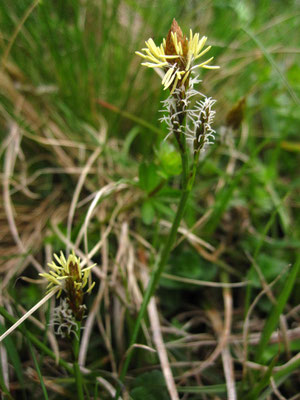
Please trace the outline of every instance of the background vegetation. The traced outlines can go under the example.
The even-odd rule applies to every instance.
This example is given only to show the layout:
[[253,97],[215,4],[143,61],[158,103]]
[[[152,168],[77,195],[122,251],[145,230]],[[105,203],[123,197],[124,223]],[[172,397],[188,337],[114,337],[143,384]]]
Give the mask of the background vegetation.
[[[0,206],[1,332],[43,297],[44,285],[37,275],[46,269],[53,253],[74,248],[86,263],[95,262],[99,265],[93,269],[96,286],[91,295],[86,297],[88,312],[80,353],[84,376],[86,398],[112,398],[148,277],[172,221],[179,194],[180,161],[171,140],[163,142],[167,128],[158,122],[160,103],[166,96],[159,78],[153,71],[140,68],[140,60],[134,53],[151,36],[158,45],[166,34],[174,16],[186,34],[190,28],[207,36],[219,71],[201,71],[201,92],[216,99],[216,141],[203,158],[179,235],[155,300],[151,303],[125,383],[122,398],[154,399],[182,399],[300,399],[299,263],[300,228],[299,175],[300,69],[299,65],[300,5],[299,0],[263,1],[87,0],[41,1],[19,0],[0,2],[1,31],[0,102],[2,191]],[[74,398],[74,378],[70,369],[71,351],[68,341],[55,336],[50,324],[54,298],[5,341],[1,349],[0,387],[5,399]],[[172,375],[164,378],[171,367]]]

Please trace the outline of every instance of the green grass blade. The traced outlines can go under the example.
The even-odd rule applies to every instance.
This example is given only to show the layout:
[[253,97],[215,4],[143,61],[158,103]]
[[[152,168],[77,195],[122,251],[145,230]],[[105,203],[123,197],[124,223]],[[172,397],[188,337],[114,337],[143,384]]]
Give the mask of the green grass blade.
[[206,394],[211,395],[216,394],[214,395],[221,394],[225,394],[227,393],[227,389],[226,384],[214,384],[216,385],[193,386],[189,386],[177,387],[178,392],[180,393],[201,394]]
[[[299,369],[300,367],[300,361],[299,354],[294,357],[295,361],[287,363],[286,367],[279,371],[274,374],[273,378],[278,388],[294,371]],[[259,400],[266,400],[273,391],[272,388],[267,388],[264,392],[258,399]]]
[[273,308],[270,315],[265,324],[261,337],[260,342],[256,350],[255,357],[257,363],[261,363],[263,352],[267,345],[272,334],[276,328],[278,324],[280,316],[282,313],[290,295],[293,287],[295,283],[298,273],[300,265],[300,255],[292,268],[287,279],[278,299],[277,304]]
[[[4,382],[3,375],[2,376],[1,366],[0,368],[0,393],[2,393],[6,395],[9,400],[13,400],[13,399],[8,390]],[[3,398],[5,398],[4,396]]]
[[44,397],[44,399],[49,400],[46,388],[44,382],[42,374],[40,369],[39,364],[35,355],[33,347],[29,338],[27,336],[28,341],[29,349],[36,369],[40,382]]
[[267,370],[263,376],[259,381],[249,393],[246,397],[245,395],[245,400],[257,400],[258,396],[263,389],[267,386],[269,385],[270,379],[272,375],[272,371],[275,365],[277,358],[275,357],[270,364]]
[[[277,205],[277,207],[272,213],[268,221],[265,226],[260,238],[257,244],[254,252],[253,261],[250,267],[249,272],[251,274],[254,268],[254,264],[259,254],[260,250],[264,243],[266,237],[270,229],[273,225],[275,220],[276,215],[278,214],[279,208],[282,203],[285,200],[282,200],[280,204]],[[251,301],[252,287],[251,285],[248,285],[246,289],[245,304],[245,311],[244,309],[245,317],[249,309]]]
[[[24,382],[25,384],[24,378],[21,360],[14,344],[13,343],[12,339],[8,336],[3,342],[4,345],[8,354],[8,356],[14,368],[15,373],[18,380],[20,384],[20,386],[24,391]],[[6,329],[0,323],[0,336],[4,333]],[[23,398],[25,398],[25,393],[23,393]]]

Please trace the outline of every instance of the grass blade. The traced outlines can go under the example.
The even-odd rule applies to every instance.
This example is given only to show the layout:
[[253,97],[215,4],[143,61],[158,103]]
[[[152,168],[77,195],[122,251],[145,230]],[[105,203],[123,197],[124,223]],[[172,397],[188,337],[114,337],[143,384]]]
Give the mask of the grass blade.
[[[24,382],[25,384],[24,377],[22,368],[22,364],[18,353],[15,346],[12,341],[11,337],[7,337],[4,341],[3,343],[7,351],[8,355],[9,358],[12,364],[21,388],[24,390]],[[4,326],[0,324],[0,334],[4,334],[5,330]],[[23,393],[23,398],[25,398],[25,393]]]
[[44,399],[48,400],[49,399],[48,396],[41,371],[36,357],[30,340],[27,336],[29,348],[32,357],[40,382],[44,397]]
[[265,387],[269,385],[270,379],[272,375],[272,371],[274,367],[277,360],[277,357],[274,357],[268,368],[268,369],[263,376],[254,387],[250,392],[245,398],[245,400],[256,400],[259,394]]
[[265,324],[261,337],[260,342],[256,350],[255,357],[257,363],[260,363],[262,359],[263,353],[266,347],[273,332],[278,324],[281,313],[282,313],[290,295],[297,277],[300,265],[300,257],[299,255],[296,262],[292,268],[278,299],[277,304],[273,308],[270,315]]

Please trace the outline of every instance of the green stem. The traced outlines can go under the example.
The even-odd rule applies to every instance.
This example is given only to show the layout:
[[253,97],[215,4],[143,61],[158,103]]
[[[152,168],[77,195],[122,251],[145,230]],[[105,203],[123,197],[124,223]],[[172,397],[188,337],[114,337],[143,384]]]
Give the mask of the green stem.
[[[186,204],[191,190],[193,186],[196,172],[197,163],[195,160],[191,175],[188,174],[188,155],[185,146],[183,151],[181,152],[182,164],[182,193],[175,217],[166,243],[161,255],[161,257],[158,263],[154,269],[144,295],[142,304],[135,324],[133,333],[132,334],[128,353],[123,365],[120,375],[120,382],[123,383],[126,374],[131,360],[132,359],[134,347],[133,346],[136,342],[142,321],[146,312],[148,304],[157,287],[175,241],[177,232],[184,213]],[[118,399],[121,390],[119,386],[114,399]]]
[[181,137],[183,137],[182,144],[183,151],[180,151],[181,156],[182,168],[182,186],[184,189],[187,185],[188,183],[188,177],[189,163],[187,150],[186,145],[185,136],[184,138],[182,134]]
[[81,322],[78,322],[77,325],[78,329],[77,330],[78,335],[74,337],[73,345],[74,359],[73,367],[76,385],[77,390],[78,400],[84,400],[83,383],[83,379],[78,362],[79,349],[80,343],[80,334]]

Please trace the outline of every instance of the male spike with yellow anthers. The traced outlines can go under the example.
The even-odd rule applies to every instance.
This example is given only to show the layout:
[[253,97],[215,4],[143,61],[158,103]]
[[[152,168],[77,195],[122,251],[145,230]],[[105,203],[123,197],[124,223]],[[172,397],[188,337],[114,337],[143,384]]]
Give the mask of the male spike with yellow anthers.
[[[82,290],[86,286],[90,272],[90,270],[97,264],[81,269],[80,258],[76,257],[74,250],[69,256],[67,261],[62,251],[59,258],[55,253],[54,256],[58,264],[53,261],[47,265],[52,269],[47,273],[40,273],[39,275],[45,278],[49,281],[47,288],[47,292],[58,289],[57,297],[59,297],[64,289],[64,292],[70,284],[66,284],[66,279],[70,281],[76,290]],[[94,281],[86,292],[87,293],[92,289],[95,284]]]
[[[59,258],[55,253],[54,256],[59,265],[54,262],[48,264],[51,269],[48,273],[40,273],[39,275],[47,279],[49,283],[47,287],[47,294],[36,304],[17,321],[5,332],[0,337],[0,343],[21,324],[55,294],[59,297],[63,291],[67,294],[63,304],[70,306],[69,307],[76,321],[82,321],[86,307],[83,303],[83,295],[93,289],[95,282],[91,284],[88,290],[84,292],[83,290],[87,283],[91,268],[93,268],[96,264],[83,269],[82,270],[79,257],[78,259],[73,251],[67,260],[61,251]],[[70,322],[68,313],[68,322],[64,321],[64,326]],[[69,334],[70,334],[72,327],[68,330]],[[66,312],[66,307],[63,308]],[[76,324],[72,323],[74,327]]]
[[212,48],[209,46],[203,50],[207,40],[207,36],[204,36],[200,39],[199,33],[193,34],[191,29],[189,40],[184,36],[181,29],[174,18],[171,27],[167,36],[163,41],[160,46],[156,46],[152,38],[145,42],[147,47],[142,49],[143,52],[137,52],[135,53],[148,61],[141,64],[150,68],[161,68],[165,73],[162,82],[165,90],[171,87],[171,95],[176,88],[183,87],[187,88],[190,75],[193,70],[197,68],[216,69],[220,67],[216,66],[208,65],[213,59],[212,57],[203,62],[196,65],[195,62],[197,60],[205,54]]
[[84,315],[85,310],[85,306],[83,303],[84,294],[90,292],[96,283],[94,281],[87,291],[83,291],[87,284],[90,271],[96,264],[82,269],[81,267],[80,260],[73,252],[69,255],[67,261],[62,251],[59,258],[55,253],[54,256],[58,264],[58,265],[53,261],[47,265],[52,269],[49,273],[43,273],[39,275],[50,281],[47,287],[48,293],[54,290],[58,291],[57,298],[61,295],[62,291],[64,291],[69,306],[72,311],[74,316],[77,321],[81,321]]

